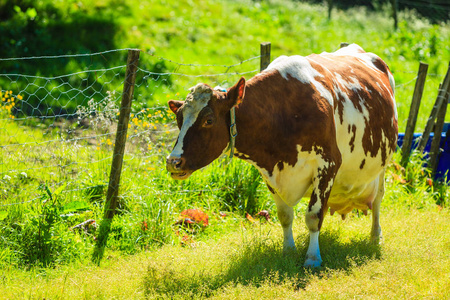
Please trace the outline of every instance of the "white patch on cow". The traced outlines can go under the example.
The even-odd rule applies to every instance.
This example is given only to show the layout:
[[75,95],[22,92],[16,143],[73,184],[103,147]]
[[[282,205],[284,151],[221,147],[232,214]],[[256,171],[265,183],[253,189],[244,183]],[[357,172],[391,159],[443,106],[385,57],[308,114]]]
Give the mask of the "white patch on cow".
[[298,80],[303,83],[313,85],[323,98],[324,97],[333,106],[333,99],[331,94],[320,82],[316,80],[316,77],[325,77],[312,67],[309,61],[310,57],[304,57],[296,55],[288,57],[286,56],[281,56],[276,59],[267,67],[266,71],[277,70],[281,75],[284,79],[289,80],[288,75]]
[[313,177],[315,172],[318,168],[319,162],[321,159],[320,155],[313,151],[310,152],[306,151],[302,151],[301,145],[297,145],[297,162],[293,167],[287,163],[283,162],[283,167],[280,171],[278,165],[275,166],[271,176],[268,171],[260,167],[253,163],[259,170],[264,178],[268,183],[277,193],[283,201],[283,202],[292,207],[296,205],[300,201],[302,197],[310,195]]
[[312,205],[308,212],[313,214],[317,214],[319,213],[321,208],[322,208],[322,204],[321,199],[317,199],[316,203]]
[[357,93],[359,91],[363,89],[363,88],[360,83],[356,77],[349,77],[349,81],[344,80],[340,74],[335,72],[334,75],[338,83],[339,83],[346,88],[353,91]]
[[361,60],[364,64],[366,66],[373,70],[378,72],[379,73],[383,73],[375,66],[374,62],[380,59],[379,58],[378,56],[374,54],[369,52],[365,52],[359,45],[355,44],[351,44],[351,45],[342,48],[334,52],[328,54],[339,56],[352,56],[357,58]]
[[178,158],[182,157],[183,151],[183,144],[184,138],[188,130],[190,129],[197,119],[198,115],[203,108],[207,106],[212,94],[212,89],[208,86],[201,83],[189,89],[190,91],[186,98],[182,113],[183,113],[183,123],[178,136],[178,140],[174,148],[169,157]]
[[[344,99],[344,101],[341,101],[343,108],[343,117],[342,115],[343,120],[348,122],[352,125],[365,118],[368,119],[369,117],[369,112],[365,105],[365,101],[358,94],[362,110],[362,113],[356,108],[346,92],[340,89],[339,86],[334,86],[334,93]],[[358,89],[358,85],[362,89],[360,85],[355,83],[347,84],[347,88],[351,88]],[[340,121],[340,117],[335,115],[335,121]],[[345,84],[345,81],[340,84]]]
[[330,54],[338,56],[342,56],[353,55],[360,53],[364,53],[365,52],[359,45],[355,44],[351,44],[347,46],[339,49],[336,51],[332,53],[328,53],[326,54]]
[[319,231],[315,231],[317,232],[310,232],[310,239],[308,249],[306,255],[306,260],[304,264],[305,267],[320,267],[322,261],[320,253],[319,242]]
[[[389,82],[391,87],[392,95],[391,94],[393,104],[394,106],[395,117],[395,121],[399,120],[398,119],[398,116],[396,104],[395,97],[395,80],[393,76],[390,72],[388,72]],[[394,119],[392,119],[392,126],[394,123]]]

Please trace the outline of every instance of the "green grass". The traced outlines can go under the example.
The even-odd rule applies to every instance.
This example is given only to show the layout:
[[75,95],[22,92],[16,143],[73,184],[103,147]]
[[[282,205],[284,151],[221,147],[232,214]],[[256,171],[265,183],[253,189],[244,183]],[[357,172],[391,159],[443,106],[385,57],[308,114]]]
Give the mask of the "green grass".
[[3,279],[0,288],[2,296],[8,299],[38,298],[65,299],[127,299],[160,298],[183,299],[191,298],[234,299],[315,299],[319,298],[348,299],[362,297],[366,299],[417,298],[445,299],[450,289],[448,267],[450,263],[450,236],[446,234],[449,213],[448,209],[402,210],[383,209],[381,220],[384,232],[384,244],[375,246],[369,242],[370,218],[353,216],[342,222],[338,217],[327,217],[321,235],[321,248],[324,261],[322,269],[309,270],[302,267],[307,241],[307,232],[302,221],[302,214],[297,217],[294,231],[299,252],[286,257],[281,254],[282,243],[281,228],[278,224],[253,224],[231,220],[224,221],[230,229],[218,239],[200,240],[188,248],[177,245],[166,245],[154,251],[148,251],[132,256],[125,256],[111,253],[100,267],[89,264],[65,266],[55,269],[33,269],[25,272],[11,267],[3,270]]
[[[136,112],[142,107],[166,104],[167,95],[181,94],[176,98],[183,98],[187,89],[200,81],[216,84],[231,85],[239,78],[232,73],[259,70],[259,61],[254,60],[229,69],[225,67],[259,55],[259,44],[264,41],[272,42],[272,59],[281,55],[307,54],[336,51],[341,42],[357,43],[368,51],[376,53],[386,61],[394,74],[397,86],[396,95],[399,113],[399,124],[401,132],[405,129],[414,83],[420,61],[429,63],[429,71],[418,121],[417,130],[423,129],[450,60],[450,28],[448,23],[432,24],[411,11],[399,12],[399,29],[394,32],[388,7],[376,12],[357,7],[343,11],[335,10],[331,20],[327,20],[327,12],[324,6],[286,0],[258,1],[213,0],[193,1],[89,1],[81,2],[61,1],[22,2],[21,12],[13,12],[2,24],[4,44],[2,57],[18,57],[35,55],[75,54],[133,47],[139,48],[147,52],[141,54],[140,66],[143,70],[160,73],[181,73],[195,76],[228,73],[228,76],[199,77],[171,76],[151,76],[149,80],[138,77]],[[40,80],[19,78],[16,82],[10,78],[0,78],[0,86],[4,89],[14,88],[18,94],[26,88],[31,95],[28,100],[44,114],[57,113],[62,106],[64,112],[73,113],[78,104],[86,104],[88,98],[74,97],[70,88],[87,85],[86,94],[92,93],[96,101],[100,101],[95,91],[120,90],[119,85],[113,80],[118,78],[108,72],[98,72],[93,76],[88,76],[88,84],[83,82],[83,78],[73,78],[70,86],[63,85],[58,81],[47,82]],[[40,60],[4,62],[3,72],[47,76],[63,75],[86,69],[96,69],[125,65],[126,51],[97,56],[68,59]],[[46,90],[35,88],[30,82],[38,86],[46,85],[58,101],[38,101],[45,97]],[[35,9],[37,15],[33,18],[25,13],[29,9]],[[23,107],[23,112],[29,114],[37,111]],[[124,70],[116,70],[117,74],[123,75]],[[201,64],[206,66],[194,66],[190,64]],[[254,74],[246,74],[247,79]]]
[[[295,229],[299,251],[286,258],[281,255],[281,229],[276,219],[276,209],[269,192],[254,168],[241,161],[218,160],[182,182],[172,180],[165,169],[164,159],[172,147],[177,130],[165,103],[169,98],[183,99],[187,88],[198,82],[231,85],[240,76],[233,73],[259,69],[259,60],[255,59],[231,68],[226,75],[191,77],[177,75],[165,76],[138,74],[120,189],[120,206],[112,224],[105,256],[100,266],[93,265],[90,260],[97,233],[92,225],[86,232],[70,229],[89,218],[101,223],[111,161],[123,69],[74,75],[66,78],[69,86],[59,79],[1,78],[2,98],[7,90],[13,91],[2,102],[0,112],[0,294],[7,299],[34,298],[70,299],[153,298],[297,298],[443,298],[448,292],[449,239],[445,232],[450,193],[448,185],[429,181],[430,174],[422,165],[422,158],[416,152],[406,168],[399,167],[400,153],[396,154],[387,171],[387,185],[382,218],[385,240],[381,247],[368,243],[370,220],[355,213],[344,222],[327,216],[321,238],[324,267],[313,271],[302,268],[308,236],[302,219],[307,203],[302,201],[296,208],[297,219]],[[31,54],[15,44],[8,49],[17,56],[28,55],[78,53],[137,46],[148,53],[141,53],[140,67],[145,71],[182,73],[196,76],[226,73],[228,65],[259,55],[259,42],[272,41],[272,57],[336,50],[341,42],[355,42],[386,59],[396,78],[400,131],[404,130],[419,60],[429,62],[430,69],[418,122],[418,131],[423,128],[450,58],[450,30],[448,24],[432,25],[410,12],[402,12],[399,30],[394,32],[387,12],[371,12],[358,8],[334,12],[332,21],[327,21],[324,7],[285,0],[266,2],[211,1],[168,1],[113,3],[102,1],[36,3],[37,18],[51,20],[47,23],[25,20],[34,14],[26,8],[0,30],[29,30],[32,26],[19,27],[22,21],[45,30],[21,37],[36,42]],[[42,76],[52,76],[124,64],[124,51],[92,57],[14,64],[11,70]],[[182,210],[199,207],[210,216],[210,227],[192,232],[173,227]],[[262,209],[270,210],[273,224],[251,225],[244,217],[246,212],[253,214]],[[80,31],[56,51],[47,38],[62,28],[68,37],[77,27]],[[36,99],[45,109],[48,118],[29,117]],[[53,118],[58,111],[71,114],[77,111],[82,120]],[[115,24],[108,29],[97,30],[98,24]],[[213,66],[180,65],[173,62]],[[96,34],[105,34],[96,44]],[[1,68],[12,67],[6,63]]]

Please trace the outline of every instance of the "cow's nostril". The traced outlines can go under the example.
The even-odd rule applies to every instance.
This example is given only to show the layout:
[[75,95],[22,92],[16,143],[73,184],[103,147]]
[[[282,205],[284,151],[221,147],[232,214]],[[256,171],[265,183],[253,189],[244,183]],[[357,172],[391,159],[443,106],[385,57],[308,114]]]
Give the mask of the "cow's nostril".
[[185,160],[182,158],[174,157],[171,157],[167,158],[167,165],[169,170],[176,171],[180,170],[183,168]]
[[175,161],[174,160],[175,167],[176,169],[180,169],[182,166],[182,160],[180,159]]

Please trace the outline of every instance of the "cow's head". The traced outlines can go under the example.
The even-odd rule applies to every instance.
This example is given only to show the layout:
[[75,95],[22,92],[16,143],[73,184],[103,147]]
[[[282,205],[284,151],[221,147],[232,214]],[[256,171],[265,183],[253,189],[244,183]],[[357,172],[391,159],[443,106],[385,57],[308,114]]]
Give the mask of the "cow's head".
[[229,125],[230,127],[230,112],[231,108],[239,104],[243,99],[245,91],[245,79],[241,78],[238,83],[225,92],[214,90],[207,84],[200,83],[190,89],[185,101],[170,100],[168,103],[170,108],[176,115],[177,123],[180,130],[177,141],[171,153],[166,160],[166,165],[167,169],[171,174],[172,178],[181,180],[187,178],[195,171],[209,164],[223,153],[227,148],[230,138]]

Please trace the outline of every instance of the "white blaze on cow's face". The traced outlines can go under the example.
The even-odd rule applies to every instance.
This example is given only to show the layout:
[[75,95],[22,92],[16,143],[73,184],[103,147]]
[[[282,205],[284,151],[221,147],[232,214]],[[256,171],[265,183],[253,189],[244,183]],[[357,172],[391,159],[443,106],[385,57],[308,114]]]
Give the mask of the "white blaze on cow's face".
[[187,132],[193,125],[196,121],[198,117],[200,112],[207,106],[211,98],[213,92],[209,86],[200,83],[190,89],[190,92],[187,96],[182,110],[181,111],[183,120],[177,142],[172,152],[168,157],[175,157],[180,158],[183,154],[183,142]]
[[177,121],[180,131],[177,141],[171,153],[167,158],[167,168],[174,179],[187,179],[192,174],[193,170],[185,169],[186,161],[184,157],[185,147],[185,139],[188,132],[197,121],[201,112],[207,107],[211,99],[213,92],[211,88],[207,85],[201,83],[189,89],[190,91],[184,102],[178,101],[169,101],[169,106],[172,111],[177,114]]
[[166,164],[167,169],[171,174],[174,179],[186,179],[196,170],[204,167],[223,154],[229,142],[230,137],[229,133],[230,113],[230,109],[242,99],[245,86],[245,80],[243,77],[237,84],[225,92],[214,90],[208,85],[201,83],[191,88],[189,93],[185,101],[169,101],[169,107],[177,116],[177,121],[180,132],[176,143],[171,154],[167,157]]

